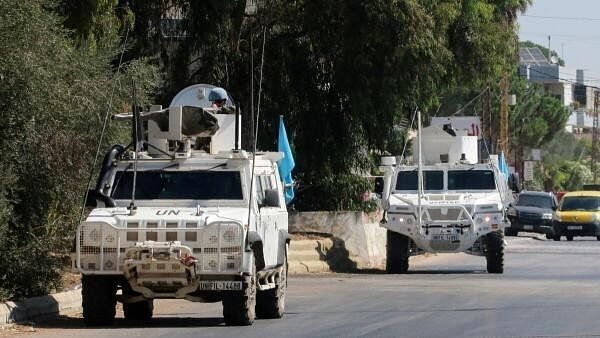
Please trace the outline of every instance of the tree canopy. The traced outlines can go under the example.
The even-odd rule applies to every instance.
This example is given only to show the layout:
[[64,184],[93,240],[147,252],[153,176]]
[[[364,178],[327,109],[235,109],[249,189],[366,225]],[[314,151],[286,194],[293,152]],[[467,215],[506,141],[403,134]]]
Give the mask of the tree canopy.
[[[157,71],[142,59],[133,61],[124,66],[121,73],[117,74],[111,63],[116,57],[116,46],[92,52],[78,48],[63,25],[63,21],[54,11],[56,4],[52,2],[0,0],[0,79],[0,151],[4,154],[0,158],[0,264],[0,298],[36,295],[54,289],[59,281],[60,255],[67,251],[73,238],[95,148],[107,110],[114,112],[120,110],[122,105],[130,102],[131,78],[137,78],[141,93],[151,94],[158,82]],[[104,147],[124,136],[123,129],[109,128]],[[108,107],[114,83],[113,108]]]
[[[244,114],[243,140],[247,148],[251,143],[251,101],[258,112],[258,86],[262,87],[259,126],[259,149],[275,149],[278,116],[284,115],[296,159],[296,175],[301,185],[297,205],[300,209],[313,208],[318,201],[310,201],[311,189],[326,180],[367,172],[376,166],[376,155],[386,153],[397,154],[403,146],[406,122],[417,108],[426,113],[435,112],[443,95],[459,86],[481,90],[513,68],[517,53],[515,15],[527,7],[529,0],[454,0],[438,1],[426,0],[324,1],[300,0],[296,1],[270,0],[259,1],[257,17],[244,16],[245,1],[202,1],[174,0],[166,2],[136,1],[121,2],[135,19],[133,31],[135,42],[128,55],[131,60],[141,56],[156,57],[167,78],[158,99],[166,101],[182,88],[193,83],[211,83],[225,87],[241,102]],[[86,24],[77,29],[84,35],[98,30]],[[319,196],[318,200],[337,199],[341,196]],[[353,190],[347,198],[356,199],[359,194]],[[262,61],[262,41],[265,45],[264,68]],[[250,81],[255,87],[254,98],[250,94]],[[76,18],[69,18],[66,22],[82,22]],[[98,1],[97,9],[107,1]],[[81,15],[72,10],[72,16]]]

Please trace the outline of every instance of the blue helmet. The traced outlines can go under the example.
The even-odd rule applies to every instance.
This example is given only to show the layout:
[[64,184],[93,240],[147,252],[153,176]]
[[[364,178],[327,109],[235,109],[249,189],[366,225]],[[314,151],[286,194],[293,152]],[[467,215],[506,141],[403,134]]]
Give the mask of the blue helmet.
[[208,100],[210,101],[214,101],[227,100],[228,96],[226,90],[220,87],[216,87],[212,88],[208,96]]

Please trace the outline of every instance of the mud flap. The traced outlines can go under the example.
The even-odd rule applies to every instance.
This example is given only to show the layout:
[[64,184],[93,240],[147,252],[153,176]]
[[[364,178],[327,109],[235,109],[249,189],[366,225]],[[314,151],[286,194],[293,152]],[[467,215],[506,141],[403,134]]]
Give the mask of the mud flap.
[[264,254],[263,249],[263,244],[261,236],[255,231],[250,231],[248,234],[248,241],[249,245],[253,252],[255,260],[256,268],[257,271],[261,271],[265,266]]

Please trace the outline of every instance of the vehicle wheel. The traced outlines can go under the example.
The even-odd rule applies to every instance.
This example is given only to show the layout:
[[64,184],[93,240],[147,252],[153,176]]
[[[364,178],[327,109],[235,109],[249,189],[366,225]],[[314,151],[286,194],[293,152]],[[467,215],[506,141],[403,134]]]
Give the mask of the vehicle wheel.
[[276,287],[273,289],[257,292],[256,305],[256,317],[262,319],[275,319],[280,318],[284,315],[285,301],[285,297],[287,286],[287,258],[286,258]]
[[503,273],[504,263],[504,242],[503,234],[500,232],[490,232],[485,237],[485,250],[487,265],[487,269],[488,273]]
[[114,279],[109,276],[102,276],[84,275],[82,278],[82,305],[84,322],[89,326],[101,326],[110,325],[114,322],[116,302],[116,290],[117,286]]
[[410,247],[410,238],[395,232],[388,230],[387,233],[386,272],[390,274],[400,274],[407,273],[409,267]]
[[123,310],[125,319],[130,320],[151,320],[153,313],[153,300],[145,300],[140,302],[130,303],[123,303]]
[[554,235],[553,238],[554,241],[561,241],[561,236],[559,235]]
[[596,236],[597,240],[600,241],[600,236]]
[[567,241],[573,241],[574,237],[573,235],[567,235],[566,237]]
[[518,231],[514,229],[508,228],[506,228],[505,231],[505,235],[508,236],[518,236]]
[[233,291],[225,294],[222,301],[225,324],[229,326],[243,326],[252,325],[256,316],[256,297],[257,293],[256,276],[256,269],[254,266],[252,275],[247,277],[243,282],[241,291]]
[[546,239],[551,240],[549,239],[553,239],[554,236],[551,234],[547,234],[549,233],[545,234]]

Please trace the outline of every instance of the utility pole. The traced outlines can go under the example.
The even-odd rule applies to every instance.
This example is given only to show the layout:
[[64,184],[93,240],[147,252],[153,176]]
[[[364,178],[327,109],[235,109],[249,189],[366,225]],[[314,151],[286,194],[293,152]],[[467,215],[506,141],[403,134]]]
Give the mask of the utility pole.
[[501,95],[500,118],[500,137],[498,143],[500,150],[504,153],[504,157],[508,159],[508,84],[508,78],[505,76],[501,81],[500,85],[501,87]]
[[548,35],[548,62],[550,62],[551,58],[551,37],[552,36]]
[[599,117],[599,111],[598,107],[600,103],[599,91],[595,88],[594,93],[595,94],[594,101],[593,119],[592,138],[591,161],[591,169],[593,176],[593,183],[598,183],[598,172],[597,163],[600,159],[599,158],[599,151],[598,147],[600,142]]
[[488,87],[483,94],[482,101],[482,115],[481,119],[482,127],[482,138],[488,153],[486,156],[488,156],[492,153],[494,153],[493,148],[492,124],[491,101],[491,90],[489,86]]

